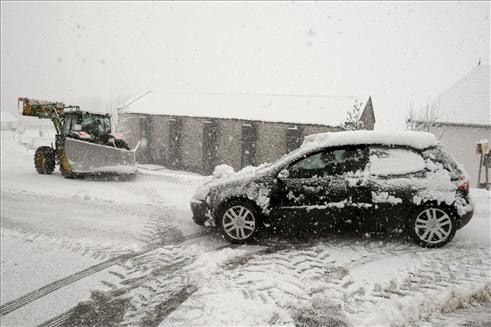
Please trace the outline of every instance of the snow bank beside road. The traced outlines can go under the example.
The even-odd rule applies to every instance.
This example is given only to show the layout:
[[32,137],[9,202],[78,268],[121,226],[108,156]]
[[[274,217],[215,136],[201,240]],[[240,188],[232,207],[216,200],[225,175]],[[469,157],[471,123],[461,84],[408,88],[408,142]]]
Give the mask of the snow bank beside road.
[[491,192],[483,189],[471,189],[470,192],[471,198],[474,204],[474,214],[469,223],[456,233],[455,239],[451,242],[458,246],[468,246],[474,244],[478,244],[482,246],[488,247],[491,252]]

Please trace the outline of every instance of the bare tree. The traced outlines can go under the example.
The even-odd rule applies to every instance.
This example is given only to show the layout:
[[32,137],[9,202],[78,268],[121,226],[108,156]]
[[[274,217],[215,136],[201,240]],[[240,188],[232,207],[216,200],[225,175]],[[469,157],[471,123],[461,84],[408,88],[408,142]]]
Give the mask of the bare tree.
[[415,110],[414,105],[414,101],[411,101],[406,117],[405,126],[406,130],[419,131],[423,131],[433,133],[440,140],[444,136],[446,129],[442,122],[443,116],[439,108],[439,105],[434,103],[430,104],[429,102],[418,110]]
[[362,112],[361,107],[362,109],[362,103],[357,102],[353,105],[353,109],[351,111],[347,111],[347,115],[345,120],[341,123],[341,127],[348,131],[359,130],[364,129],[364,125],[363,121],[359,120]]

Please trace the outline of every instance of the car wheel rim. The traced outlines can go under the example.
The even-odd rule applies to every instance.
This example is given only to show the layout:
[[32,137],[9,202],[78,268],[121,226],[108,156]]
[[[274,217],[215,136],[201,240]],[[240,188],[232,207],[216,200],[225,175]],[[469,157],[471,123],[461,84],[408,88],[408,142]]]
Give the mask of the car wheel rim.
[[255,220],[254,216],[250,210],[243,206],[235,206],[230,208],[224,213],[222,221],[224,232],[230,237],[237,240],[244,240],[251,236],[255,229]]
[[448,238],[451,233],[452,229],[452,221],[449,215],[440,209],[432,208],[428,208],[420,213],[416,219],[414,228],[416,233],[420,240],[430,244],[435,244],[440,243],[444,241]]

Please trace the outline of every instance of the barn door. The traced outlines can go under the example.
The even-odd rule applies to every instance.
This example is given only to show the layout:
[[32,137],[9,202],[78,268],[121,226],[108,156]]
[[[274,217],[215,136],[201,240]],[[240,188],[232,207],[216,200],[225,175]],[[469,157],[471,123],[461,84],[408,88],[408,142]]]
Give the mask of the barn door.
[[151,163],[151,148],[150,144],[151,142],[150,138],[151,134],[151,125],[150,116],[141,116],[139,121],[141,134],[140,135],[140,149],[138,152],[138,156],[137,160],[141,163]]
[[255,166],[255,158],[257,138],[257,132],[255,126],[251,124],[244,124],[242,127],[241,153],[241,168],[251,165]]
[[202,159],[202,168],[204,174],[209,174],[213,173],[214,169],[217,164],[218,130],[218,125],[216,121],[205,121],[203,129],[203,135],[202,152],[203,150]]
[[182,167],[182,146],[181,142],[182,138],[182,119],[169,119],[169,144],[168,163],[169,167],[174,169],[178,169]]
[[291,127],[286,130],[286,153],[288,153],[300,147],[302,140],[302,130],[297,126],[293,126],[295,127]]

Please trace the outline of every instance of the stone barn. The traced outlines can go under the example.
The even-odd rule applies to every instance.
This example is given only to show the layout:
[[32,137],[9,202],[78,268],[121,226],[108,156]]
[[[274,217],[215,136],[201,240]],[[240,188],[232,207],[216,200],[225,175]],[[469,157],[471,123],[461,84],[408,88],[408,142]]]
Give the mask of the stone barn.
[[256,165],[274,160],[298,147],[303,141],[304,136],[316,133],[344,130],[339,126],[346,116],[346,112],[352,110],[354,106],[361,108],[360,118],[366,129],[374,129],[375,119],[371,98],[367,97],[294,96],[272,95],[170,94],[158,95],[151,93],[123,110],[119,114],[119,129],[132,148],[140,141],[137,157],[138,163],[157,164],[173,169],[185,170],[209,175],[218,164],[228,164],[236,170],[249,165]]

